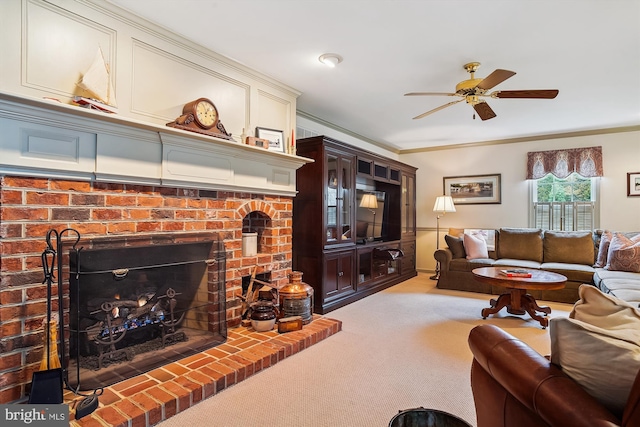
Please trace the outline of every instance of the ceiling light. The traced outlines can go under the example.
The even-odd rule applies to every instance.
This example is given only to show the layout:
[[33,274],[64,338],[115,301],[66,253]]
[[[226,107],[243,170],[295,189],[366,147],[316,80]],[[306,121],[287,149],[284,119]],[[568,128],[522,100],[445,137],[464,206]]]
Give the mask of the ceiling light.
[[320,62],[332,68],[333,68],[343,60],[343,59],[340,55],[332,53],[328,53],[320,56],[319,59]]

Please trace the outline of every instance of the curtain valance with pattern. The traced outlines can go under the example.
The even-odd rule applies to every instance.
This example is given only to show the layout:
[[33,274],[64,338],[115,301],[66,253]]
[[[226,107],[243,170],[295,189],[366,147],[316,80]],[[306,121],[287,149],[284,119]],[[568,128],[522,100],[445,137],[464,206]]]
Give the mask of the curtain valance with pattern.
[[543,177],[550,173],[561,179],[568,177],[572,173],[576,172],[583,177],[599,177],[603,175],[602,152],[602,146],[595,147],[531,152],[527,153],[527,179],[538,179]]

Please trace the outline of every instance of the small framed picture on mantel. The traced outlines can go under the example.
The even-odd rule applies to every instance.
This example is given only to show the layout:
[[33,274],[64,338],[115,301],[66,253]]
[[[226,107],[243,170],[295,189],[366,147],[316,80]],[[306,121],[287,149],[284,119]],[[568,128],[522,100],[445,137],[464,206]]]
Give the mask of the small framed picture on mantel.
[[268,128],[256,127],[256,135],[258,138],[265,139],[269,141],[269,145],[268,149],[272,151],[285,152],[285,147],[284,132],[281,130],[270,129]]

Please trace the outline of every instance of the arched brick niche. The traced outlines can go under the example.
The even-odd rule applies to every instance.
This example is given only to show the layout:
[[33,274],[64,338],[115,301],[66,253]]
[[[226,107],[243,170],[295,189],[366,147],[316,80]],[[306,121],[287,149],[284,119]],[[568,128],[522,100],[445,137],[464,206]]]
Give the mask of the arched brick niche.
[[[239,296],[243,294],[242,279],[251,275],[255,271],[256,276],[266,278],[275,285],[282,286],[288,282],[288,275],[292,267],[292,198],[281,196],[260,196],[252,195],[251,200],[246,200],[238,205],[235,211],[234,222],[239,225],[231,230],[225,230],[224,234],[233,236],[233,240],[225,240],[225,245],[227,249],[227,286],[228,294],[227,301],[229,326],[234,326],[240,322],[241,313]],[[255,256],[243,256],[242,249],[242,232],[252,231],[258,233],[258,250]]]
[[272,253],[273,249],[273,245],[267,245],[266,242],[265,230],[268,234],[272,223],[271,218],[267,216],[264,212],[256,211],[252,211],[243,218],[242,232],[244,236],[245,233],[257,233],[257,253]]
[[256,267],[256,274],[267,274],[275,284],[286,284],[287,274],[291,267],[291,246],[292,242],[291,231],[292,222],[291,201],[289,200],[283,203],[284,198],[280,197],[276,200],[251,200],[238,208],[238,215],[242,220],[241,234],[250,232],[257,233],[257,254],[253,256],[243,256],[241,240],[238,251],[234,253],[242,259],[242,266],[249,266],[249,275]]

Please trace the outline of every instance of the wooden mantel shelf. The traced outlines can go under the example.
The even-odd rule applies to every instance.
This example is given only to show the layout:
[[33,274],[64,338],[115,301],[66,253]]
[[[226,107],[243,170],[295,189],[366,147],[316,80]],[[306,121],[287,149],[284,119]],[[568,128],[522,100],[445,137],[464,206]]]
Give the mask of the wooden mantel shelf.
[[140,121],[48,100],[31,98],[0,92],[0,175],[30,176],[150,185],[167,185],[180,187],[291,196],[296,195],[296,170],[312,160],[302,157],[267,150],[240,143]]

